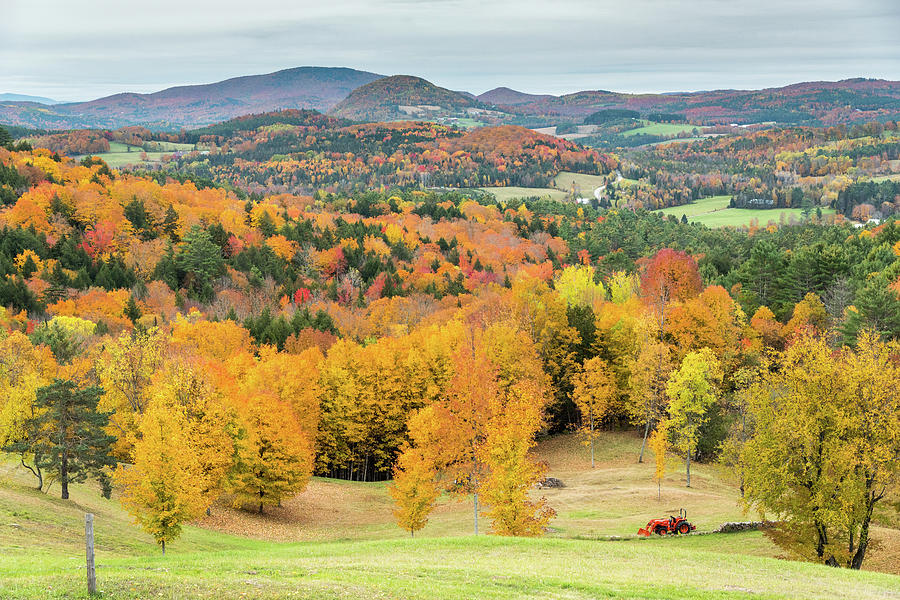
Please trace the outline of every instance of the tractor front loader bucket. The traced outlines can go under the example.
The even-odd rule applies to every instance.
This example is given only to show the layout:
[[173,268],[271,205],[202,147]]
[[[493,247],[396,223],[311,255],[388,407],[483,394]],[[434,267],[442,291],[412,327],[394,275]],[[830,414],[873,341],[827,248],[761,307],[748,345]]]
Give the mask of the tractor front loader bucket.
[[640,528],[637,534],[645,537],[650,537],[650,532],[645,528]]

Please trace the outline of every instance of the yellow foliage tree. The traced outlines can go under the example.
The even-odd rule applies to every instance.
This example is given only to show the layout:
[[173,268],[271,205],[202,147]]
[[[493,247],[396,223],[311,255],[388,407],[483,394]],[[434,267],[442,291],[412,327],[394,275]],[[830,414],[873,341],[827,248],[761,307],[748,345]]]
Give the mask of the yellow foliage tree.
[[209,507],[224,487],[226,475],[234,465],[236,448],[237,428],[236,417],[206,376],[202,363],[183,361],[174,361],[166,366],[161,375],[154,383],[151,393],[151,402],[165,410],[176,411],[184,417],[184,429],[190,451],[196,459],[196,475],[201,504],[209,513]]
[[595,458],[594,443],[598,424],[606,415],[616,392],[615,382],[607,363],[601,357],[595,357],[585,361],[582,371],[575,377],[573,398],[582,416],[582,424],[581,431],[585,436],[590,447],[591,459],[591,468],[595,468]]
[[246,437],[241,440],[238,468],[232,486],[237,506],[255,507],[262,514],[265,506],[277,506],[282,500],[302,491],[312,473],[313,463],[313,445],[302,429],[293,410],[290,405],[271,394],[255,394],[247,397],[239,404],[239,414]]
[[[0,449],[5,448],[15,443],[25,441],[28,436],[25,421],[35,415],[35,402],[37,389],[46,385],[52,380],[57,366],[50,349],[46,346],[34,347],[26,336],[20,332],[13,332],[0,339]],[[21,464],[32,472],[38,480],[38,490],[43,486],[43,474],[37,464],[27,465],[24,453],[20,458]]]
[[701,428],[708,420],[708,411],[719,396],[719,387],[723,377],[721,364],[713,352],[707,347],[686,356],[678,369],[673,372],[666,387],[669,400],[670,427],[675,447],[684,453],[686,463],[686,486],[691,487],[690,465],[692,455],[696,449]]
[[97,372],[101,385],[105,391],[98,408],[106,412],[111,412],[110,423],[111,433],[118,438],[113,448],[120,458],[129,458],[140,426],[140,419],[150,402],[150,386],[163,362],[166,337],[156,328],[144,332],[124,333],[117,339],[107,344],[96,362]]
[[423,528],[427,522],[435,501],[439,494],[439,489],[435,481],[436,475],[433,465],[429,464],[421,451],[407,449],[401,453],[394,468],[393,475],[393,483],[389,489],[390,493],[396,504],[394,515],[400,527],[410,532],[411,536],[417,531]]
[[529,453],[534,445],[534,435],[543,425],[543,407],[546,403],[545,391],[533,381],[524,380],[515,383],[492,400],[493,407],[486,425],[486,439],[482,449],[483,461],[488,473],[483,485],[484,498],[489,508],[487,512],[492,522],[492,533],[500,535],[523,536],[533,536],[542,535],[546,526],[556,513],[548,506],[544,498],[535,501],[530,498],[529,491],[543,476],[547,465],[533,461]]
[[120,464],[115,479],[123,488],[121,502],[138,524],[160,544],[164,554],[166,544],[180,536],[182,523],[192,520],[201,514],[204,507],[199,463],[190,443],[188,421],[182,413],[160,403],[151,406],[144,415],[140,425],[140,439],[134,447],[134,463],[130,468]]

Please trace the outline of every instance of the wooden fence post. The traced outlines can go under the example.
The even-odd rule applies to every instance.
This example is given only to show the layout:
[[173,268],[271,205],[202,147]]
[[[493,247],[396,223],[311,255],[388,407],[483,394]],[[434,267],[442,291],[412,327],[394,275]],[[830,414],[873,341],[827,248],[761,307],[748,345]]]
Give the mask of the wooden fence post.
[[88,593],[93,596],[96,592],[96,585],[95,568],[94,553],[93,514],[85,513],[85,520],[86,556],[86,565]]

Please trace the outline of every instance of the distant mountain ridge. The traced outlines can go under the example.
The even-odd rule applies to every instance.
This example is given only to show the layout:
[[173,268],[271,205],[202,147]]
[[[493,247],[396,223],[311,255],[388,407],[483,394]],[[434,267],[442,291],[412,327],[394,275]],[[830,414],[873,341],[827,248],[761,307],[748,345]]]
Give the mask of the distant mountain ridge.
[[0,102],[29,102],[50,105],[60,104],[62,102],[45,97],[28,95],[13,93],[0,93]]
[[802,82],[781,87],[756,90],[717,90],[697,92],[676,92],[661,94],[633,94],[601,90],[576,92],[559,96],[527,94],[506,88],[497,88],[477,97],[480,101],[523,115],[552,115],[580,119],[599,110],[624,108],[646,113],[655,112],[680,113],[693,122],[708,124],[742,123],[768,121],[830,125],[855,121],[900,118],[900,81],[856,78],[839,81]]
[[601,90],[585,90],[559,96],[522,92],[501,86],[475,97],[464,91],[452,91],[412,75],[384,75],[340,67],[300,67],[267,74],[238,77],[211,84],[180,86],[149,94],[122,93],[86,102],[50,105],[29,101],[11,101],[0,96],[0,123],[40,129],[115,128],[132,125],[171,130],[190,129],[218,123],[240,116],[284,109],[309,109],[356,121],[386,121],[402,119],[438,120],[446,117],[477,116],[492,123],[581,123],[585,117],[597,111],[624,108],[646,115],[652,113],[675,113],[696,124],[749,123],[771,121],[790,124],[828,125],[877,120],[900,119],[900,81],[857,78],[840,81],[805,82],[759,90],[720,90],[655,94],[635,94]]
[[150,94],[122,93],[86,102],[56,105],[48,111],[46,107],[29,103],[0,102],[0,122],[47,129],[60,128],[116,128],[129,125],[140,125],[174,129],[185,127],[190,128],[219,122],[242,115],[287,108],[316,110],[326,112],[357,88],[384,76],[378,74],[341,67],[300,67],[267,74],[238,77],[215,83],[174,87]]
[[554,98],[554,96],[547,94],[533,94],[521,92],[507,87],[497,87],[475,97],[480,101],[489,104],[514,106]]

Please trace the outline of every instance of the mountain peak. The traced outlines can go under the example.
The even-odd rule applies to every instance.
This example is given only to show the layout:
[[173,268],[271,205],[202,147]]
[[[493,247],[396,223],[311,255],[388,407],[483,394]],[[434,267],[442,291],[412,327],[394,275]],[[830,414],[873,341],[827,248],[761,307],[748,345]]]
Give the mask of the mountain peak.
[[360,121],[381,121],[403,119],[421,116],[431,113],[451,112],[479,105],[476,101],[464,94],[440,87],[420,77],[409,75],[395,75],[376,80],[361,86],[353,91],[330,112],[334,115]]

